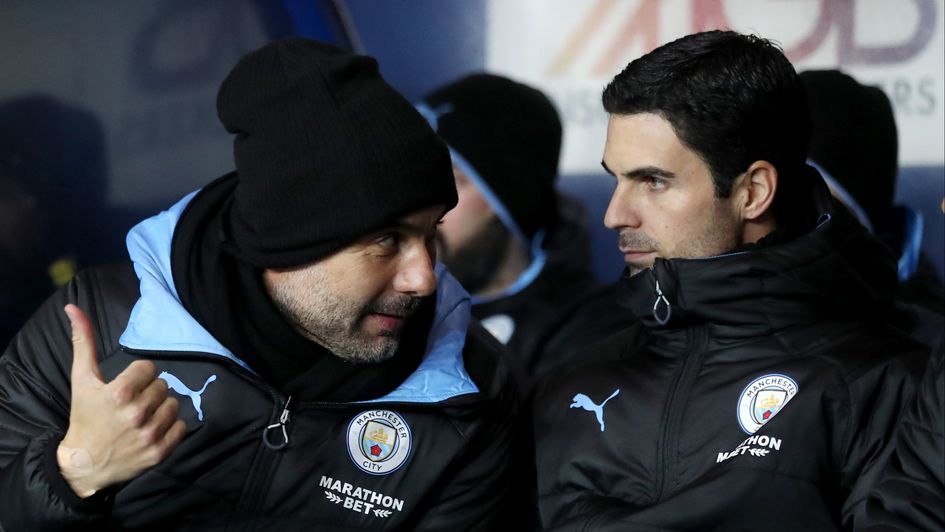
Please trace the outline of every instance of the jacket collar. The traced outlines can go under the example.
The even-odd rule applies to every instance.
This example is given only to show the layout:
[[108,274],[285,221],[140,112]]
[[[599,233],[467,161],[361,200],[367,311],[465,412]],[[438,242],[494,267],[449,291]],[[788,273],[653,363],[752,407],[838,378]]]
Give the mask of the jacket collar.
[[698,259],[657,259],[653,267],[623,279],[618,287],[618,300],[639,318],[652,336],[677,337],[687,328],[701,325],[709,327],[710,336],[735,340],[756,337],[801,324],[863,316],[890,306],[895,288],[896,263],[888,249],[858,224],[831,199],[825,186],[818,180],[813,194],[820,216],[814,229],[785,243],[755,246],[718,256]]

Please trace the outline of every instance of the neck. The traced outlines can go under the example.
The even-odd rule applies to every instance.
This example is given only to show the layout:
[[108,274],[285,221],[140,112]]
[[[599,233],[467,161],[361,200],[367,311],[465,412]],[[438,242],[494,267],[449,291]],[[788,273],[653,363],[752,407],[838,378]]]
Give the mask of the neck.
[[530,263],[529,249],[515,238],[507,238],[502,260],[499,264],[489,282],[473,295],[484,297],[492,296],[502,292],[515,282]]
[[770,213],[766,213],[758,219],[747,221],[743,227],[741,245],[756,243],[763,238],[772,232],[777,229],[777,222]]

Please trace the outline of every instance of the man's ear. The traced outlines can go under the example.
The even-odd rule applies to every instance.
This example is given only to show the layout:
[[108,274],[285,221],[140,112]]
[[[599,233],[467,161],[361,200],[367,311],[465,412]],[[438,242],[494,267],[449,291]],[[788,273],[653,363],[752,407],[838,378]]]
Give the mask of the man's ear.
[[733,195],[736,202],[735,206],[744,222],[759,222],[768,219],[772,214],[771,208],[776,192],[778,181],[778,173],[776,169],[769,161],[759,160],[751,164],[744,174],[737,179],[734,185]]

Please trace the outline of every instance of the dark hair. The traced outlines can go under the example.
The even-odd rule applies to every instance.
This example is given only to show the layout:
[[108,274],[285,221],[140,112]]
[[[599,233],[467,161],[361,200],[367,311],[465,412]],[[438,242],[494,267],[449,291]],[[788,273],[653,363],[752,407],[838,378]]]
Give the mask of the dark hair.
[[742,173],[756,160],[767,160],[779,171],[779,187],[775,199],[775,215],[787,196],[796,196],[789,190],[803,167],[811,131],[810,119],[803,87],[794,68],[777,45],[760,37],[728,31],[709,31],[686,36],[661,46],[628,64],[605,88],[602,98],[605,110],[610,114],[627,115],[642,113],[658,114],[670,123],[679,139],[704,160],[712,173],[717,197],[728,197],[735,177]]

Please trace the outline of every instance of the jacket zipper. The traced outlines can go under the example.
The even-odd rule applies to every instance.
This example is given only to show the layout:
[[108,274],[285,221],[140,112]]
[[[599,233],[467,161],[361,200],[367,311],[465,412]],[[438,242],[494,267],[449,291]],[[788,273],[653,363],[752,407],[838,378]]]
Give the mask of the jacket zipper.
[[259,515],[265,503],[265,496],[276,469],[276,465],[281,457],[281,451],[287,447],[289,442],[289,423],[291,416],[289,406],[292,400],[291,396],[281,403],[277,403],[272,415],[279,415],[263,431],[261,438],[263,445],[258,446],[251,470],[247,477],[244,490],[237,510],[234,514],[233,524],[244,522],[250,523],[254,517]]
[[[233,523],[237,523],[257,515],[265,500],[264,495],[274,470],[273,467],[279,457],[277,452],[288,446],[291,396],[284,399],[281,393],[260,378],[257,374],[226,357],[209,353],[193,353],[194,358],[205,360],[209,358],[222,363],[232,369],[234,373],[253,385],[268,393],[274,402],[273,417],[269,421],[260,436],[262,443],[257,448],[252,465],[243,489]],[[153,356],[154,354],[167,355],[158,358],[189,358],[188,355],[176,352],[154,351],[131,349],[123,346],[120,348],[128,353]]]
[[681,420],[686,406],[689,391],[700,366],[703,353],[708,336],[705,327],[701,326],[688,331],[688,347],[679,369],[674,376],[667,401],[667,409],[658,451],[659,463],[656,497],[657,502],[662,500],[667,491],[667,480],[675,477],[675,465]]
[[[688,393],[701,365],[701,361],[708,338],[708,333],[704,326],[687,329],[687,347],[679,367],[673,376],[666,403],[666,410],[657,452],[656,502],[661,501],[669,490],[667,486],[668,481],[675,478],[675,465],[677,444],[680,430],[679,426],[685,409]],[[659,280],[653,269],[649,271],[655,282],[655,292],[653,310],[653,316],[660,325],[665,325],[671,318],[672,307],[660,288]]]

